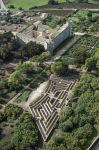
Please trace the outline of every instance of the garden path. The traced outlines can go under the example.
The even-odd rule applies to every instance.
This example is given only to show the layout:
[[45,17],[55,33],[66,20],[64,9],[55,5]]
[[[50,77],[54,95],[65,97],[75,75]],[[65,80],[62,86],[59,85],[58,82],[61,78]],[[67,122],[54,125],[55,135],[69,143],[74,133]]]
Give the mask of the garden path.
[[85,34],[86,33],[82,33],[81,35],[81,33],[78,35],[75,34],[74,38],[69,41],[68,44],[67,44],[58,51],[55,55],[55,56],[52,57],[50,61],[49,61],[45,63],[50,64],[54,62],[54,61],[59,59],[71,46],[72,48],[72,45],[76,43],[81,37],[81,36]]

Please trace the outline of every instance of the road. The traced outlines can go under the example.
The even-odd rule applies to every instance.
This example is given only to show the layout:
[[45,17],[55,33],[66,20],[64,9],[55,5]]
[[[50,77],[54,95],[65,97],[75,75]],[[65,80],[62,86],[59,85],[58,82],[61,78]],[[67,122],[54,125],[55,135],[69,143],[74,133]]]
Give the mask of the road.
[[81,9],[75,8],[61,8],[63,9],[55,8],[37,8],[39,9],[35,9],[29,10],[30,9],[25,9],[21,11],[13,11],[13,14],[10,16],[17,16],[24,12],[40,12],[53,11],[72,11],[83,10],[95,12],[99,12],[99,8],[94,9],[96,8],[79,8]]
[[83,10],[94,11],[97,12],[95,11],[99,12],[99,8],[94,9],[96,8],[79,8],[81,9],[73,8],[61,8],[63,9],[55,8],[42,8],[40,9],[31,9],[33,10],[26,9],[22,11],[27,12],[38,12],[51,11],[70,11]]

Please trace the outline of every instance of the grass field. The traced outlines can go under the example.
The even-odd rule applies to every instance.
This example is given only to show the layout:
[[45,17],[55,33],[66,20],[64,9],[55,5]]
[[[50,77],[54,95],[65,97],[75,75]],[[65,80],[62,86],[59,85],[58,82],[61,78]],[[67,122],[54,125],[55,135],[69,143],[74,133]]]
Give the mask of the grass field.
[[[17,8],[21,7],[24,8],[28,8],[36,6],[40,6],[45,5],[48,3],[48,0],[8,0],[8,4],[7,1],[7,0],[6,1],[7,6],[12,5],[13,5]],[[59,2],[65,2],[65,0],[59,0]]]
[[[48,0],[3,0],[7,6],[8,8],[10,5],[14,5],[16,9],[21,8],[19,7],[26,8],[30,8],[36,6],[40,6],[48,4]],[[96,4],[98,2],[94,0],[89,0],[89,4],[90,3]],[[66,2],[66,0],[58,0],[59,3]],[[68,0],[71,2],[75,2],[77,0]]]

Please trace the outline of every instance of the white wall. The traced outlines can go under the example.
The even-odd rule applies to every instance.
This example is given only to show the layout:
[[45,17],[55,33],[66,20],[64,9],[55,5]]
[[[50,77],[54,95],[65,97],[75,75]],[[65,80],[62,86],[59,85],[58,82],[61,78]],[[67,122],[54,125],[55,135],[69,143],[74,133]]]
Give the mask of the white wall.
[[62,31],[57,37],[53,39],[51,43],[49,43],[47,49],[51,51],[53,51],[55,49],[63,42],[69,37],[71,36],[72,32],[72,30],[71,23],[69,23],[67,28]]
[[36,39],[30,38],[27,36],[21,33],[17,33],[16,36],[17,39],[20,44],[25,44],[26,42],[26,44],[31,41],[38,42],[36,43],[40,44],[44,46],[46,50],[53,51],[54,50],[63,42],[68,38],[71,36],[72,30],[71,24],[72,23],[68,22],[68,26],[58,35],[49,43],[46,42],[46,39],[44,43],[43,43],[39,41],[34,40]]

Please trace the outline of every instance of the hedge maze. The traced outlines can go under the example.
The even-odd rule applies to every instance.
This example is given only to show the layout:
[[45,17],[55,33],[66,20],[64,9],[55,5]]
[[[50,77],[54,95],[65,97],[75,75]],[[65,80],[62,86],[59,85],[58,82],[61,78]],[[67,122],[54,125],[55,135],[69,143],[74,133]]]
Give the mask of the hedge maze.
[[59,116],[58,115],[61,108],[68,103],[69,98],[68,97],[68,93],[74,86],[77,80],[78,79],[72,78],[74,77],[70,77],[67,79],[63,79],[59,77],[52,75],[49,81],[49,85],[45,92],[46,93],[43,93],[41,97],[37,100],[31,103],[29,107],[30,107],[30,111],[32,112],[33,117],[36,121],[38,127],[42,136],[44,141],[46,141],[48,137],[53,129],[56,123],[59,118]]

